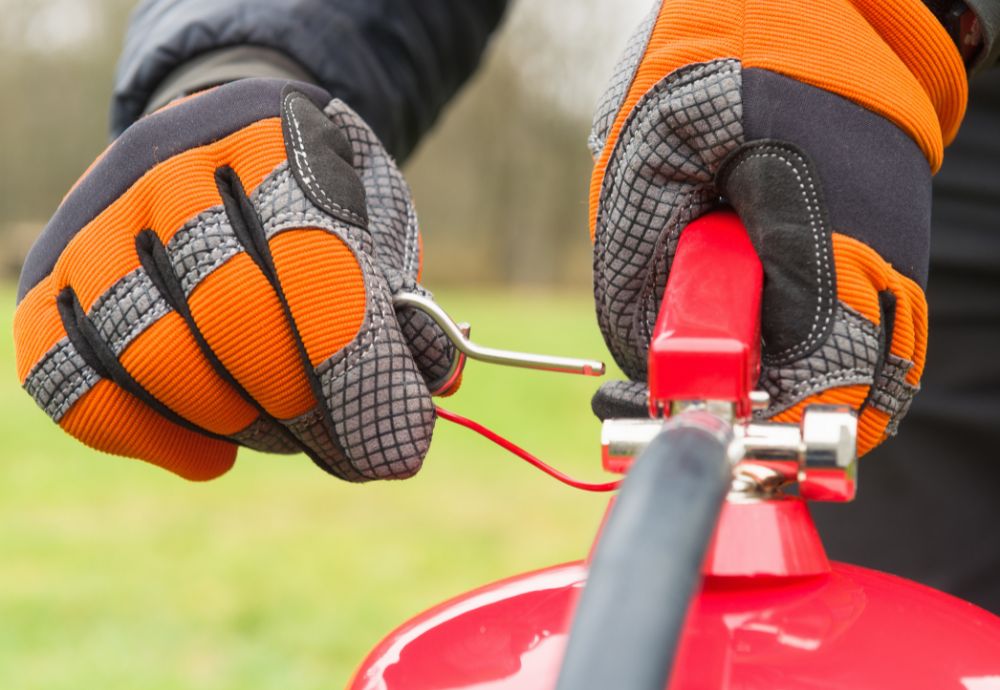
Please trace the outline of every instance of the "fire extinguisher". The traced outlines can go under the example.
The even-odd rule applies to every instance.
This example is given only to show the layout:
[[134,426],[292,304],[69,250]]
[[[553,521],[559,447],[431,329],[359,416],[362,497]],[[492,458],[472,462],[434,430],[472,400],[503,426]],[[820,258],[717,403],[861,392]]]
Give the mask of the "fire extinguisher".
[[[767,403],[759,390],[761,265],[738,217],[730,211],[718,211],[688,225],[680,239],[649,352],[649,418],[605,421],[602,436],[604,468],[625,475],[589,559],[509,578],[452,599],[404,623],[369,654],[348,686],[355,690],[557,689],[562,690],[730,690],[907,689],[1000,690],[1000,618],[951,596],[884,573],[828,560],[808,510],[808,501],[850,501],[857,491],[856,420],[849,408],[810,406],[798,425],[754,421],[753,412]],[[479,354],[464,332],[455,342],[471,357]],[[583,363],[548,357],[566,370],[584,371]],[[531,355],[495,351],[514,363]],[[434,305],[427,306],[442,321],[451,321]]]

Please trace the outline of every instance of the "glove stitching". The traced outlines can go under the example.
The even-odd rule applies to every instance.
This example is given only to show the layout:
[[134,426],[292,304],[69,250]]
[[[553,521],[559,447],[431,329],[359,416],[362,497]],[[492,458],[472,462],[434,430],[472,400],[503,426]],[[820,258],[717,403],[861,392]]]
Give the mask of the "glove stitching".
[[[356,166],[361,168],[360,176],[364,184],[366,180],[378,188],[380,173],[388,178],[390,185],[397,184],[405,192],[407,212],[406,226],[403,235],[403,263],[402,270],[415,275],[419,262],[419,228],[409,188],[393,159],[384,148],[374,133],[355,111],[340,99],[333,99],[324,110],[333,122],[342,128],[356,155],[362,161]],[[372,208],[370,212],[371,222],[375,223],[376,219],[387,214],[383,209]],[[393,225],[391,219],[385,224],[391,229]]]
[[346,224],[338,225],[336,219],[319,207],[306,195],[300,200],[304,207],[283,210],[276,213],[265,213],[261,211],[267,201],[273,202],[273,197],[282,193],[282,187],[286,185],[301,190],[287,164],[283,163],[274,169],[251,196],[251,200],[259,217],[266,218],[263,224],[266,237],[269,240],[279,232],[291,228],[313,228],[327,230],[335,233],[340,232],[342,227],[350,229]]
[[810,395],[821,393],[828,389],[835,388],[845,385],[873,385],[870,373],[863,370],[850,369],[834,373],[814,377],[796,384],[791,388],[784,390],[779,389],[777,395],[772,396],[773,402],[763,413],[754,412],[754,418],[768,418],[787,410],[800,403]]
[[[788,388],[783,388],[781,381],[783,367],[769,367],[762,373],[762,381],[765,385],[770,384],[777,392],[773,394],[776,399],[776,403],[767,409],[766,416],[771,416],[801,401],[797,399],[788,400],[802,394],[803,389],[813,388],[819,390],[824,382],[831,383],[837,381],[838,372],[830,372],[818,375],[792,385]],[[838,309],[842,312],[842,316],[836,320],[847,331],[847,335],[853,335],[859,340],[877,340],[878,336],[872,323],[850,307],[838,301]],[[851,383],[866,383],[874,388],[878,385],[872,369],[873,364],[864,368],[854,367],[839,370],[839,376],[852,378]],[[769,374],[778,377],[778,380],[766,380]],[[846,379],[840,383],[849,383]],[[785,370],[790,369],[786,364]],[[791,372],[797,371],[792,367]],[[801,362],[810,360],[797,360]],[[777,401],[779,397],[783,402]]]
[[329,219],[329,215],[324,213],[313,210],[307,210],[303,211],[283,211],[274,215],[269,219],[268,226],[268,238],[277,232],[276,228],[287,229],[282,225],[288,221],[307,222],[312,226],[315,225],[323,229],[332,229],[336,226]]
[[292,145],[297,158],[301,158],[305,168],[302,178],[311,191],[320,197],[333,208],[342,213],[359,225],[364,226],[365,222],[361,216],[333,201],[319,185],[313,174],[307,153],[304,148],[302,135],[298,119],[290,105],[291,100],[297,95],[293,92],[288,94],[285,98],[285,110],[292,122],[294,128],[293,133],[296,140]]
[[271,239],[280,233],[289,230],[305,230],[309,229],[322,230],[346,240],[337,225],[330,221],[327,215],[320,217],[292,212],[279,220],[277,215],[273,218],[274,222],[269,224],[267,231],[267,240]]
[[872,384],[872,372],[864,369],[854,368],[850,368],[831,373],[819,375],[810,379],[795,384],[786,390],[788,394],[797,397],[800,391],[815,387],[820,384],[824,384],[823,387],[827,388],[826,384],[837,382],[843,383],[850,379],[852,383],[859,383],[858,379],[862,379],[866,383]]
[[[302,207],[287,209],[268,215],[264,232],[269,240],[279,233],[288,229],[300,228],[305,224],[312,228],[326,231],[344,241],[363,265],[371,272],[371,263],[366,254],[358,250],[351,238],[356,233],[364,232],[364,229],[343,222],[317,206],[307,195],[301,199]],[[270,197],[287,193],[282,189],[287,185],[301,190],[287,164],[283,164],[270,174],[268,178],[254,193],[252,200],[259,214],[260,204]],[[355,341],[354,348],[359,343],[364,346],[364,350],[352,352],[350,345],[332,356],[329,360],[343,360],[350,356],[362,359],[368,350],[379,343],[379,331],[382,321],[378,315],[370,312],[360,337]],[[324,431],[326,427],[325,417],[315,410],[300,417],[290,426],[283,420],[284,424],[301,440],[313,432],[313,428],[322,420]],[[333,467],[324,462],[322,466],[341,476],[348,471],[338,463]],[[337,433],[332,429],[324,432],[335,438]],[[345,362],[344,367],[351,368]],[[322,370],[322,365],[316,369]],[[349,464],[350,460],[344,459]]]
[[[804,202],[805,202],[815,246],[815,255],[819,277],[817,303],[810,331],[803,341],[782,351],[765,355],[762,359],[766,363],[774,363],[807,352],[817,344],[829,325],[832,317],[831,310],[828,310],[821,324],[820,319],[823,311],[824,295],[828,284],[832,292],[833,278],[829,265],[828,249],[821,240],[820,229],[817,224],[818,210],[818,200],[814,183],[800,156],[795,156],[804,169],[800,171],[791,160],[780,154],[790,152],[771,146],[744,157],[728,172],[729,177],[747,161],[757,158],[771,158],[778,159],[791,169],[796,178]],[[806,178],[805,184],[802,177]]]
[[415,277],[419,269],[419,229],[414,206],[411,202],[408,206],[408,211],[405,250],[404,270]]

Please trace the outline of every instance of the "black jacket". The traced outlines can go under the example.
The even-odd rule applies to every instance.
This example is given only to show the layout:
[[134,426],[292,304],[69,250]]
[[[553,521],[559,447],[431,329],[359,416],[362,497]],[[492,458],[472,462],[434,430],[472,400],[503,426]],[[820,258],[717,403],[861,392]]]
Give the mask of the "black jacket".
[[[276,76],[283,70],[287,76],[313,80],[357,110],[394,156],[403,160],[438,115],[443,106],[474,70],[493,30],[499,22],[508,1],[504,0],[143,0],[133,13],[116,75],[111,117],[112,134],[117,135],[144,113],[166,83],[180,90],[210,86],[211,74],[219,75],[217,82],[240,76]],[[192,62],[200,67],[194,75],[191,70]]]

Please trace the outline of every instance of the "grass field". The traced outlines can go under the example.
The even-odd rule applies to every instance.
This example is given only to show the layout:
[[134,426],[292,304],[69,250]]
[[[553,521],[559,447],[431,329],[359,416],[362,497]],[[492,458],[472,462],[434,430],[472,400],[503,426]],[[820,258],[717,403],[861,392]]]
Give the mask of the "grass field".
[[[119,689],[301,689],[342,687],[367,650],[395,625],[428,606],[471,587],[524,570],[583,556],[607,500],[559,485],[470,432],[440,421],[424,470],[410,482],[356,486],[327,477],[303,457],[261,456],[244,451],[232,472],[208,484],[189,484],[147,464],[92,453],[58,430],[16,385],[10,334],[11,289],[5,289],[0,346],[0,640],[0,687],[6,690]],[[588,410],[596,380],[470,364],[462,391],[445,404],[512,437],[547,460],[575,474],[599,479],[599,426]],[[487,344],[559,354],[606,357],[588,296],[518,293],[440,294],[438,299],[456,318],[472,321],[476,338]]]

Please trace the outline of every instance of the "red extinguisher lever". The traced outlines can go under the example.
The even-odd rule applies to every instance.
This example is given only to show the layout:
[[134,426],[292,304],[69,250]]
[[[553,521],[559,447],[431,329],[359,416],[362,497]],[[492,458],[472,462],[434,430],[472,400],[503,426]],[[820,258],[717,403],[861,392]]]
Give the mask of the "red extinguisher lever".
[[680,238],[649,350],[648,363],[649,400],[651,417],[667,416],[684,403],[697,401],[730,404],[735,418],[746,419],[751,415],[751,398],[760,372],[760,309],[763,280],[762,266],[743,225],[734,212],[725,209],[691,222]]
[[800,424],[781,424],[751,419],[754,411],[768,407],[768,394],[755,388],[760,375],[761,349],[760,311],[764,276],[762,266],[740,219],[732,210],[718,210],[691,223],[680,236],[648,353],[649,420],[605,420],[601,435],[605,469],[625,473],[637,456],[662,429],[664,420],[690,410],[704,410],[732,425],[733,438],[729,454],[733,469],[733,490],[765,498],[796,482],[801,496],[809,500],[850,501],[856,493],[856,421],[853,410],[842,406],[809,406]]

